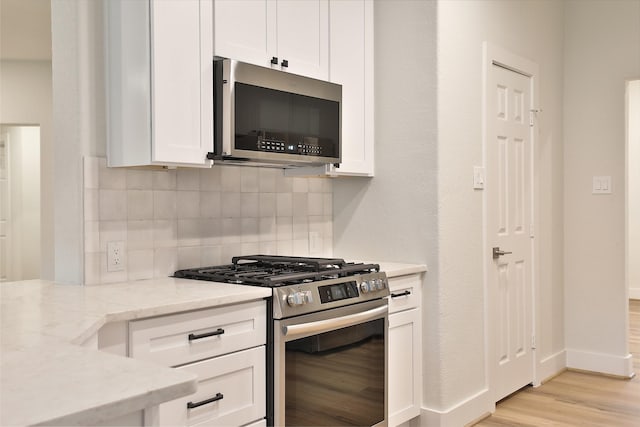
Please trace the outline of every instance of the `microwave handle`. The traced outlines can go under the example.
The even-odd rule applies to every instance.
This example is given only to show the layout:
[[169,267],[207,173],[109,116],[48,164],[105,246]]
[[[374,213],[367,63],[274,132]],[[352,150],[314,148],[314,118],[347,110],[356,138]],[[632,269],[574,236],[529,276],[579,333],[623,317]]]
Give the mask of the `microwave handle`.
[[362,312],[341,317],[312,322],[294,325],[283,326],[282,331],[284,336],[292,338],[303,335],[326,332],[332,330],[350,326],[379,318],[387,314],[388,310],[388,305],[379,307]]

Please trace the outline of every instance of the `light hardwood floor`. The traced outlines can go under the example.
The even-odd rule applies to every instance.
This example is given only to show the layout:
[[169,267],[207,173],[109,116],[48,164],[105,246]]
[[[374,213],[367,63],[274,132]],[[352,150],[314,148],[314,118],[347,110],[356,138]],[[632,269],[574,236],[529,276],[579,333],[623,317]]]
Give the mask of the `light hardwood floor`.
[[630,351],[633,356],[633,363],[636,376],[630,380],[620,379],[580,372],[567,371],[537,388],[527,387],[499,402],[495,413],[475,425],[480,427],[503,426],[613,426],[640,427],[640,300],[631,300],[630,305]]

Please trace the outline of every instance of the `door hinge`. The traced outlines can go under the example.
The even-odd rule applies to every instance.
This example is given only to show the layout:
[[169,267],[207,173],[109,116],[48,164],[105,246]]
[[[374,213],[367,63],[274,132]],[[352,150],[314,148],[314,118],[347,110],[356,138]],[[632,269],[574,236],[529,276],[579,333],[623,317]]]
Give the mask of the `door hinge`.
[[536,342],[535,335],[532,335],[531,340],[531,349],[536,349]]
[[529,231],[530,238],[534,238],[535,236],[535,231],[534,224],[530,222]]

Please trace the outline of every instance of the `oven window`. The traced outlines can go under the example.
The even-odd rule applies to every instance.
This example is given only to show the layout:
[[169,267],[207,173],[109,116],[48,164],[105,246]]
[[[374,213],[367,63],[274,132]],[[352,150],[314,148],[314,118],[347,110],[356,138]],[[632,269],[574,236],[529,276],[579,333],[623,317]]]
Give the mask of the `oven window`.
[[293,341],[286,343],[285,425],[290,426],[372,426],[384,420],[385,412],[385,337],[384,318],[373,321]]

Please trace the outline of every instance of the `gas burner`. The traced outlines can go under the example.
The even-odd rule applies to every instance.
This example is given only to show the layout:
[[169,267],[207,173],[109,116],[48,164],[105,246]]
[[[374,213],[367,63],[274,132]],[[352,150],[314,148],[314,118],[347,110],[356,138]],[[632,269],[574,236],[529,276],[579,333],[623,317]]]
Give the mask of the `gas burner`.
[[275,288],[283,286],[296,285],[326,280],[350,277],[355,275],[375,272],[379,272],[378,264],[350,263],[338,258],[322,258],[264,255],[232,257],[232,264],[188,269],[176,271],[174,277],[186,278]]

